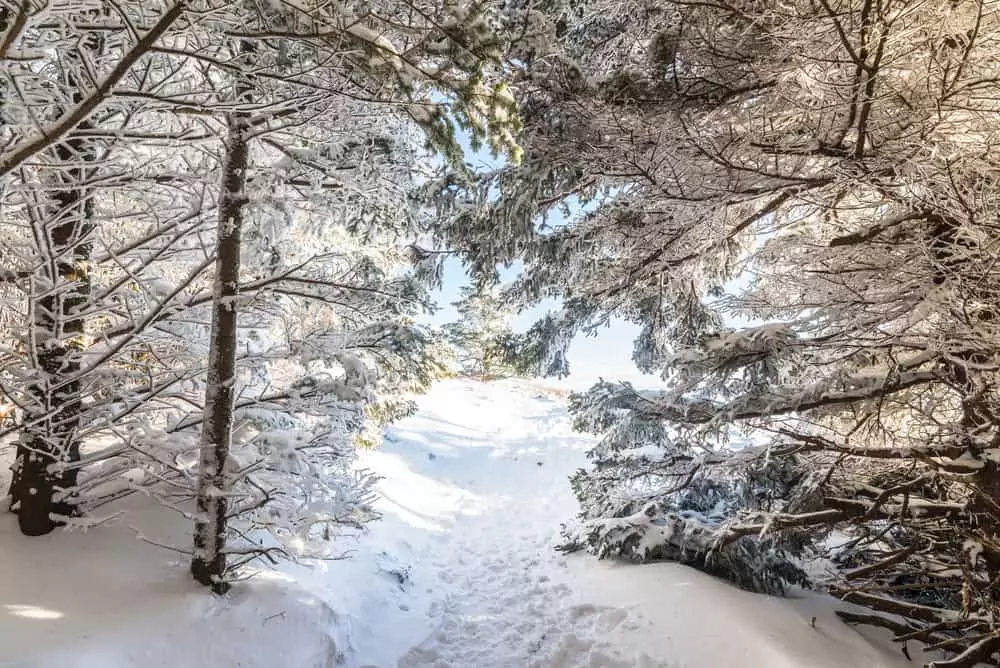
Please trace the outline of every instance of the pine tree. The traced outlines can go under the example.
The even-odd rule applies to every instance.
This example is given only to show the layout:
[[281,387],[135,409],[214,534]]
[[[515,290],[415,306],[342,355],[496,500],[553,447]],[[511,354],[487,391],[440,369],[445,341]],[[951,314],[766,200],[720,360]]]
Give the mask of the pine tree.
[[[729,564],[717,571],[746,584],[739,571],[755,562],[737,549],[749,539],[820,551],[832,528],[850,535],[829,590],[882,614],[843,614],[851,622],[884,625],[900,638],[919,637],[953,652],[952,666],[995,663],[1000,644],[988,631],[999,594],[1000,554],[995,545],[1000,480],[993,455],[998,436],[995,234],[997,156],[993,140],[1000,27],[987,2],[931,2],[659,3],[568,2],[511,7],[512,52],[525,128],[523,166],[502,168],[465,187],[440,191],[455,215],[445,235],[486,278],[497,262],[525,261],[520,287],[526,302],[560,297],[564,310],[538,331],[530,353],[538,360],[563,358],[572,335],[614,316],[641,326],[633,357],[641,369],[661,373],[667,389],[650,393],[620,384],[602,385],[573,406],[586,425],[605,435],[588,468],[573,479],[583,504],[584,535],[594,550]],[[552,229],[538,216],[561,206],[570,217]],[[721,514],[705,511],[716,494]]]
[[507,375],[515,372],[507,360],[507,346],[512,336],[510,325],[512,315],[510,307],[505,304],[496,290],[480,289],[466,285],[461,291],[461,299],[453,303],[460,319],[445,326],[448,338],[456,352],[459,365],[464,373],[488,380]]
[[197,525],[192,569],[198,580],[222,591],[228,578],[249,560],[337,554],[328,541],[373,519],[372,478],[353,469],[354,445],[379,425],[413,410],[408,393],[423,390],[442,372],[439,339],[414,322],[430,305],[427,280],[413,269],[412,243],[435,221],[416,187],[433,163],[429,147],[457,160],[456,126],[468,127],[475,139],[512,152],[517,122],[508,93],[486,74],[499,55],[480,7],[426,7],[404,2],[331,6],[327,3],[248,2],[87,3],[107,16],[96,22],[71,2],[40,11],[31,2],[3,9],[0,54],[20,94],[5,94],[1,108],[6,151],[0,156],[3,204],[1,388],[25,417],[4,433],[20,432],[22,445],[12,493],[25,533],[45,533],[64,520],[84,525],[101,506],[141,492]]

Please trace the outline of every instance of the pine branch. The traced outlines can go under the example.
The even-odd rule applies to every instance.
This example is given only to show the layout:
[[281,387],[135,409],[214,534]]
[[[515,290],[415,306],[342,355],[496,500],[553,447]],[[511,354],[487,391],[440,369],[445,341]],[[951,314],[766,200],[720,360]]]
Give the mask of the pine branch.
[[940,381],[941,375],[936,371],[914,371],[900,374],[894,379],[878,384],[868,381],[859,389],[843,391],[803,387],[776,388],[770,395],[745,395],[727,403],[710,402],[706,400],[690,402],[687,406],[666,403],[655,398],[648,398],[635,395],[634,408],[646,415],[657,417],[682,424],[701,424],[721,419],[737,421],[804,412],[821,408],[857,403],[886,397],[908,389]]

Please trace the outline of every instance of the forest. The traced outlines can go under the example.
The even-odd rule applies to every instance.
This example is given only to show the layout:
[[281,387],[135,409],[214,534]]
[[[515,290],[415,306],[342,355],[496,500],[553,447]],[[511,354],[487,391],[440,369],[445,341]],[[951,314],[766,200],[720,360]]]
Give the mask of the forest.
[[[194,581],[223,596],[252,565],[342,557],[342,541],[378,520],[376,476],[356,466],[357,452],[380,447],[386,427],[416,411],[415,398],[449,375],[561,378],[571,373],[571,342],[622,321],[638,328],[631,360],[658,381],[646,387],[610,378],[567,398],[575,430],[595,436],[585,464],[566,481],[579,503],[578,517],[564,517],[560,549],[618,561],[678,561],[752,591],[778,596],[805,586],[843,600],[840,619],[928,649],[937,668],[1000,664],[1000,5],[983,0],[0,0],[0,453],[8,512],[25,542],[59,531],[100,528],[129,497],[144,497],[190,524],[190,545],[179,545]],[[428,322],[451,265],[467,272],[457,321],[442,328]],[[509,316],[541,308],[547,312],[519,332]]]

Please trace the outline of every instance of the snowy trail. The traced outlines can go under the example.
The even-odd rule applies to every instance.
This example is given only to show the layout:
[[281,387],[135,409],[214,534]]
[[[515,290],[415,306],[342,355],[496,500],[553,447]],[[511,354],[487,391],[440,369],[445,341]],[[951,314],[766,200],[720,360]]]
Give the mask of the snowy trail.
[[[422,562],[411,577],[423,579],[423,605],[432,628],[425,638],[404,652],[395,664],[403,668],[423,666],[548,667],[587,665],[617,667],[666,665],[613,648],[599,638],[628,620],[627,611],[572,604],[565,559],[552,549],[558,537],[558,523],[573,502],[565,475],[583,462],[588,440],[572,434],[562,404],[533,392],[495,389],[485,397],[481,387],[456,383],[438,390],[419,415],[391,432],[391,442],[374,458],[406,457],[417,473],[464,492],[452,495],[454,516],[444,519],[431,499],[396,489],[402,481],[388,477],[384,484],[389,509],[395,509],[401,519],[434,518],[443,530],[425,535],[418,551]],[[359,655],[360,665],[389,665],[383,652],[369,661]],[[412,505],[402,508],[394,502],[397,495],[412,499]]]
[[354,542],[340,541],[353,558],[308,566],[283,564],[280,571],[262,571],[220,600],[191,583],[184,557],[136,539],[133,523],[162,543],[186,546],[191,528],[177,516],[138,498],[120,508],[123,515],[88,533],[60,532],[29,542],[18,536],[12,516],[0,516],[0,668],[725,668],[912,668],[897,649],[874,643],[837,620],[831,599],[813,595],[781,600],[746,592],[677,564],[616,565],[554,551],[560,525],[577,511],[566,477],[586,462],[587,438],[572,432],[562,398],[524,382],[478,383],[451,380],[421,399],[421,412],[390,430],[384,446],[361,454],[361,464],[382,476],[380,505],[384,518]]
[[[829,600],[816,597],[790,601],[750,594],[675,563],[640,567],[603,564],[581,555],[565,557],[554,550],[560,522],[571,518],[577,510],[566,477],[585,462],[590,439],[572,432],[562,397],[549,397],[528,385],[512,382],[485,385],[456,381],[439,386],[422,401],[420,413],[390,431],[388,444],[366,457],[371,467],[383,474],[386,518],[371,538],[399,543],[387,549],[410,569],[397,608],[403,613],[357,625],[355,665],[375,668],[711,668],[734,665],[786,668],[892,667],[909,665],[896,650],[879,647],[837,620]],[[386,627],[404,632],[386,634]]]

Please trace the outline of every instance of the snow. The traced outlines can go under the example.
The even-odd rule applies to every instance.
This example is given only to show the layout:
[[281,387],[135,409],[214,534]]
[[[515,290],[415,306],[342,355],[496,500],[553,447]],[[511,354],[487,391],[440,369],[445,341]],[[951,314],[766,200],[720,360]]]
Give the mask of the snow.
[[281,573],[262,574],[245,586],[238,587],[227,601],[212,598],[189,580],[186,557],[139,540],[128,524],[157,525],[150,538],[182,546],[190,543],[188,524],[180,520],[164,521],[163,510],[132,507],[120,523],[95,529],[64,531],[29,540],[18,536],[11,518],[4,518],[0,527],[0,632],[0,666],[7,668],[45,668],[60,666],[76,668],[243,666],[323,666],[328,657],[335,656],[338,647],[331,633],[337,626],[336,613],[318,598],[309,594]]
[[571,432],[561,392],[514,380],[487,384],[449,380],[420,400],[421,412],[389,430],[383,447],[362,452],[360,465],[382,476],[380,509],[384,517],[366,536],[339,545],[351,558],[305,566],[286,565],[237,584],[225,599],[215,599],[188,581],[185,556],[137,539],[137,526],[152,541],[187,548],[191,529],[182,518],[134,499],[102,526],[58,532],[38,539],[20,538],[11,517],[0,518],[0,661],[3,668],[259,667],[538,668],[711,668],[731,665],[834,668],[911,666],[896,648],[870,639],[837,620],[834,600],[808,593],[785,600],[749,593],[677,564],[621,565],[554,551],[560,523],[573,517],[576,506],[565,477],[582,464],[592,439]]

